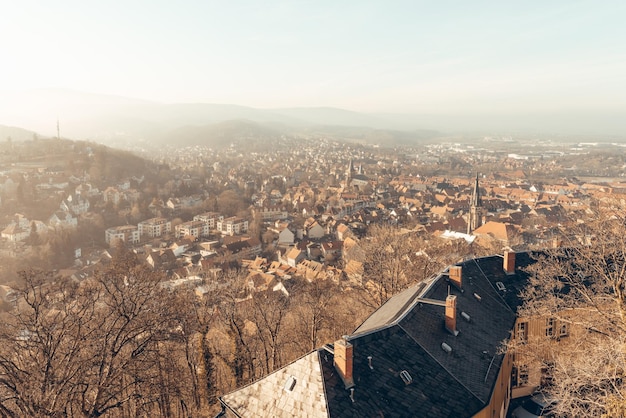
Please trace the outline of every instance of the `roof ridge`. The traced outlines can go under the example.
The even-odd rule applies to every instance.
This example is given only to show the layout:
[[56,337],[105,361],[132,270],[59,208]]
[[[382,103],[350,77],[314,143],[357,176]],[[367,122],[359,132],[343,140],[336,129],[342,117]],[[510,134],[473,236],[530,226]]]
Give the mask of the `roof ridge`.
[[[386,302],[373,312],[349,335],[349,339],[353,339],[373,333],[382,330],[387,329],[397,324],[409,314],[419,301],[420,297],[428,291],[437,281],[443,274],[440,273],[433,278],[421,281],[410,287],[390,297]],[[408,301],[384,324],[364,331],[358,332],[357,331],[386,304],[396,296],[402,293],[415,288],[414,293]]]
[[[316,350],[318,355],[318,361],[320,368],[320,372],[322,375],[322,385],[324,397],[324,402],[326,407],[327,417],[331,418],[330,417],[330,406],[328,402],[328,395],[326,387],[326,380],[323,376],[323,366],[321,356],[321,351],[325,351],[328,352],[323,348],[321,348]],[[334,355],[333,353],[333,357],[334,359]]]

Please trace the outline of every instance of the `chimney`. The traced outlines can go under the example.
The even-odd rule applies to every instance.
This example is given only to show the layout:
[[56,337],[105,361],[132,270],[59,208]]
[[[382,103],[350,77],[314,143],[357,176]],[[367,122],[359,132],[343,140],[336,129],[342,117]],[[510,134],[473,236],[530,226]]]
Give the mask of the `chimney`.
[[445,328],[455,336],[458,335],[458,331],[456,328],[456,295],[448,295],[446,299],[445,312]]
[[353,345],[347,341],[347,335],[334,343],[334,364],[345,385],[346,389],[354,386],[353,373]]
[[451,283],[460,290],[462,290],[462,267],[460,266],[450,266],[449,269],[449,278]]
[[504,263],[503,267],[506,274],[509,275],[515,274],[515,255],[516,253],[512,251],[505,251],[504,254]]

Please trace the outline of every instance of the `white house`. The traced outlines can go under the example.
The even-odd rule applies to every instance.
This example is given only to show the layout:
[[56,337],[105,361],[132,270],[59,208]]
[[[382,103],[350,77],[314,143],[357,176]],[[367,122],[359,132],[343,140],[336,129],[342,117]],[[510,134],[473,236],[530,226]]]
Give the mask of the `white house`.
[[133,225],[124,225],[110,228],[105,231],[105,239],[106,243],[110,245],[114,241],[119,239],[127,243],[136,244],[140,242],[140,234],[137,226]]
[[235,217],[231,217],[216,221],[218,222],[216,224],[218,230],[223,234],[229,235],[233,235],[247,232],[248,228],[248,221],[242,218]]
[[165,218],[160,217],[156,217],[140,222],[138,225],[137,224],[140,236],[147,236],[152,238],[159,237],[167,233],[171,232],[171,222]]

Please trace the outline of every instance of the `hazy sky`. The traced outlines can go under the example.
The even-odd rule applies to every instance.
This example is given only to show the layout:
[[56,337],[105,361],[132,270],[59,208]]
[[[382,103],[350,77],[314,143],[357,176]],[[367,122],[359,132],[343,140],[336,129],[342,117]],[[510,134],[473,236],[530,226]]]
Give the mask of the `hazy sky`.
[[305,106],[335,106],[359,111],[422,112],[515,112],[565,110],[621,111],[626,108],[626,1],[429,1],[305,0],[280,1],[196,0],[16,1],[2,0],[0,11],[0,90],[40,88],[66,88],[167,102],[196,102],[229,103],[259,107]]

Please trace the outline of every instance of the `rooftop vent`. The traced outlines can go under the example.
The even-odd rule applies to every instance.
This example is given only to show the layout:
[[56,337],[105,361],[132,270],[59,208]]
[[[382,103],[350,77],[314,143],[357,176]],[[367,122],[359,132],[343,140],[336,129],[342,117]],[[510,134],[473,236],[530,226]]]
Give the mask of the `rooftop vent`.
[[350,391],[350,398],[353,403],[355,402],[354,395],[354,388],[351,388]]
[[502,283],[504,282],[499,281],[497,283],[496,281],[496,286],[498,290],[502,291],[506,291],[506,288],[504,284]]
[[475,293],[473,293],[473,295],[479,302],[483,299],[482,298],[479,294]]
[[470,315],[465,312],[461,312],[461,316],[468,322],[470,322],[471,318]]
[[452,351],[452,350],[451,346],[450,346],[444,342],[444,343],[441,344],[441,348],[447,353],[451,353]]
[[285,383],[284,388],[284,390],[289,392],[293,391],[294,387],[295,387],[296,381],[295,377],[291,376],[289,376],[289,377]]
[[374,369],[372,363],[372,356],[369,356],[367,357],[368,361],[368,365],[371,370],[373,370]]
[[404,385],[409,385],[413,380],[411,376],[408,371],[404,370],[400,372],[400,376],[403,381],[406,384]]

